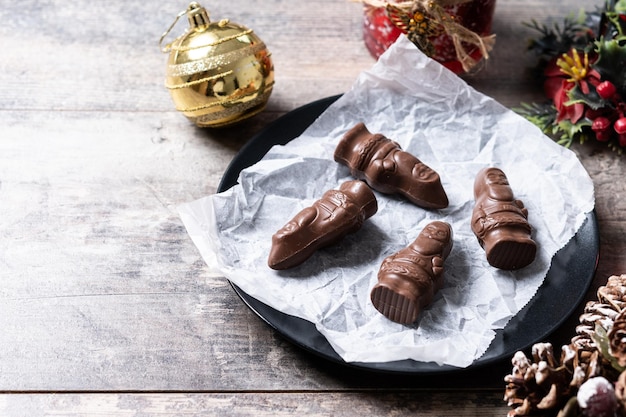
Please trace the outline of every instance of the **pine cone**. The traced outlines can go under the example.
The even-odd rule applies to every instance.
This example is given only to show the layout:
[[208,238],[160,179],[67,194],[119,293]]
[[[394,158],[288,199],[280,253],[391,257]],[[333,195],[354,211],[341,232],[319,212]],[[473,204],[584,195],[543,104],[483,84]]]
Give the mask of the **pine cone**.
[[522,416],[557,410],[561,408],[570,395],[571,390],[570,383],[574,372],[558,362],[554,356],[552,345],[548,343],[538,343],[533,346],[532,350],[533,362],[529,360],[523,352],[517,352],[512,360],[513,366],[512,374],[505,376],[506,387],[504,400],[511,406],[517,407],[508,413],[508,417]]
[[[583,314],[579,318],[580,324],[576,329],[576,335],[571,340],[570,344],[562,347],[560,361],[556,360],[551,343],[536,343],[532,349],[532,361],[522,352],[517,352],[512,359],[513,369],[511,374],[505,377],[506,386],[504,399],[509,406],[516,407],[508,413],[508,417],[532,415],[554,415],[559,410],[564,410],[564,406],[575,396],[580,386],[591,377],[603,376],[610,381],[615,381],[620,373],[611,364],[612,358],[603,357],[596,333],[598,326],[607,331],[613,329],[609,334],[611,353],[626,363],[626,274],[610,276],[605,286],[599,288],[597,292],[598,301],[591,301],[586,304]],[[626,377],[624,375],[622,388],[624,409],[626,410]]]
[[618,315],[622,310],[626,308],[626,274],[622,275],[614,275],[609,277],[605,286],[601,286],[597,291],[597,301],[591,301],[587,302],[583,313],[579,318],[580,325],[576,329],[577,334],[571,341],[577,348],[592,352],[597,349],[596,342],[591,338],[595,333],[597,323],[606,329],[610,328]]
[[610,353],[616,360],[619,366],[623,367],[626,366],[626,310],[624,310],[616,317],[608,334]]
[[614,275],[609,277],[606,285],[599,288],[597,292],[598,300],[612,305],[616,311],[620,311],[626,308],[626,273],[621,275]]
[[620,374],[615,384],[615,392],[621,411],[622,415],[626,415],[626,370]]
[[[618,366],[626,366],[626,274],[609,276],[605,286],[601,286],[597,291],[597,301],[590,301],[586,304],[583,314],[579,317],[580,325],[576,327],[576,335],[571,340],[571,346],[579,350],[579,365],[590,365],[589,360],[595,351],[599,354],[595,369],[587,369],[586,379],[597,376],[603,376],[612,381],[616,380],[620,371],[615,368],[612,363],[624,362]],[[608,332],[606,346],[598,346],[599,331]],[[615,325],[619,318],[621,324]]]

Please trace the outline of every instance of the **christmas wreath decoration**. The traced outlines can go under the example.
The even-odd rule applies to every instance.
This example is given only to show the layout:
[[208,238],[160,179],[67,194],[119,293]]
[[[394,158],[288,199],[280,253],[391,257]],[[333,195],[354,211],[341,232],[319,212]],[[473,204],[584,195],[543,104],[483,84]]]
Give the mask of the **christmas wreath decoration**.
[[562,25],[556,24],[551,28],[533,21],[526,25],[540,32],[541,36],[530,41],[529,48],[540,56],[539,68],[542,72],[543,86],[548,100],[544,103],[523,103],[516,111],[535,124],[560,144],[569,147],[576,139],[581,143],[591,140],[602,142],[621,154],[626,148],[626,0],[608,0],[603,8],[590,12],[581,11],[578,16],[565,18]]

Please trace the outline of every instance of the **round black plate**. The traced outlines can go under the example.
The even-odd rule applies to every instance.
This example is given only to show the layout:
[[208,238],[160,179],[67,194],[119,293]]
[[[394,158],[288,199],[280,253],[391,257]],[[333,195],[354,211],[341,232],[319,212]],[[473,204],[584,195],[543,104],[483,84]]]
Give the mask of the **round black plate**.
[[[575,310],[582,301],[593,279],[597,264],[599,249],[599,236],[596,216],[593,211],[588,216],[583,226],[570,242],[555,255],[545,281],[531,301],[500,331],[484,355],[478,359],[467,369],[489,364],[512,356],[517,350],[522,350],[544,338],[560,326]],[[232,287],[248,307],[269,325],[293,343],[330,361],[367,370],[403,374],[427,374],[459,371],[460,368],[410,360],[379,363],[347,363],[340,358],[311,322],[280,312],[248,295],[231,282]],[[260,160],[273,145],[284,144],[297,137],[329,106],[340,96],[333,96],[303,106],[281,117],[250,140],[233,160],[221,180],[218,191],[224,191],[236,184],[240,171]]]

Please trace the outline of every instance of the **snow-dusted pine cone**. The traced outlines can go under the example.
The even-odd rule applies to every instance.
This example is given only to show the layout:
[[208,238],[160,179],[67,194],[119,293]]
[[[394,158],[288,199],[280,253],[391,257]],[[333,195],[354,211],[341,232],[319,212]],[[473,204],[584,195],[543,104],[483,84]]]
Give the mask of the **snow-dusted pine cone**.
[[620,374],[620,375],[615,383],[615,392],[617,400],[619,404],[622,415],[626,415],[626,370]]
[[597,291],[597,301],[588,301],[583,312],[579,318],[580,325],[576,329],[576,335],[570,341],[579,349],[591,352],[595,351],[597,347],[592,337],[596,331],[596,326],[599,325],[606,329],[611,328],[616,318],[621,311],[626,308],[626,274],[621,275],[614,275],[608,278],[606,285],[600,287]]
[[515,408],[508,413],[509,417],[518,416],[535,415],[547,412],[553,412],[559,410],[571,395],[571,384],[574,374],[574,370],[556,360],[551,343],[538,343],[532,347],[532,361],[522,352],[517,352],[512,359],[513,367],[513,372],[505,377],[506,386],[504,398],[508,405]]
[[[616,381],[622,370],[615,364],[622,360],[626,365],[626,274],[610,276],[606,285],[599,288],[597,292],[598,301],[589,301],[579,319],[580,324],[576,329],[576,335],[571,339],[571,343],[562,347],[560,358],[557,362],[551,343],[536,343],[532,349],[532,361],[522,352],[517,352],[512,359],[513,369],[511,374],[505,377],[506,386],[504,400],[514,408],[508,413],[508,417],[532,415],[556,415],[576,394],[581,385],[592,378],[603,377],[610,381]],[[626,406],[626,376],[623,376],[622,386],[616,386],[616,395],[622,406]]]
[[626,366],[626,310],[623,310],[615,319],[611,328],[608,334],[610,353],[616,360],[619,366],[623,367]]
[[599,288],[597,292],[598,300],[601,302],[612,304],[617,312],[626,309],[626,274],[621,275],[614,275],[608,278],[606,285]]

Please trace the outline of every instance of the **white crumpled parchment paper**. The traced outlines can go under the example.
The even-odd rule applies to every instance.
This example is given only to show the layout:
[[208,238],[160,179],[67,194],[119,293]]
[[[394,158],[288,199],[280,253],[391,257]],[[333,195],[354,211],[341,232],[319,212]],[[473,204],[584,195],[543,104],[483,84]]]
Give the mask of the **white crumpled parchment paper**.
[[[593,183],[574,154],[546,137],[531,123],[467,85],[464,81],[424,55],[402,36],[371,69],[359,75],[351,90],[328,108],[302,135],[285,146],[275,146],[261,161],[240,173],[239,184],[227,191],[182,205],[178,210],[187,230],[210,267],[240,287],[243,291],[276,309],[312,322],[346,362],[382,362],[406,359],[465,367],[484,354],[495,335],[533,297],[545,278],[553,255],[573,237],[594,205]],[[319,251],[301,266],[285,271],[272,271],[267,265],[272,235],[298,212],[351,177],[347,167],[335,163],[332,156],[337,142],[348,129],[362,120],[371,131],[385,134],[439,173],[451,203],[448,208],[429,212],[399,198],[378,193],[379,212],[365,223],[362,229],[331,247]],[[454,247],[445,264],[445,284],[429,309],[423,313],[416,326],[409,327],[391,322],[377,312],[368,299],[382,259],[411,243],[425,224],[434,220],[448,221],[454,229]],[[475,173],[485,166],[499,166],[506,174],[517,198],[524,200],[539,250],[533,264],[516,272],[501,271],[490,267],[470,227]]]

